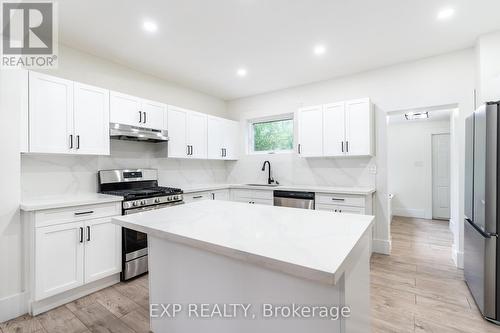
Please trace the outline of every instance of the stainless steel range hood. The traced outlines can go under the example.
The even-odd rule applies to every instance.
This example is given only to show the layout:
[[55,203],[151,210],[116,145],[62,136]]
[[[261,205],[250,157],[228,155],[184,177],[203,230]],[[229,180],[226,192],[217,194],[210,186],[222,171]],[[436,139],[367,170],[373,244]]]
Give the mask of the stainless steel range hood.
[[127,125],[114,123],[110,123],[110,135],[111,139],[127,140],[132,141],[159,142],[166,142],[170,139],[168,137],[168,133],[166,130],[162,130],[143,128]]

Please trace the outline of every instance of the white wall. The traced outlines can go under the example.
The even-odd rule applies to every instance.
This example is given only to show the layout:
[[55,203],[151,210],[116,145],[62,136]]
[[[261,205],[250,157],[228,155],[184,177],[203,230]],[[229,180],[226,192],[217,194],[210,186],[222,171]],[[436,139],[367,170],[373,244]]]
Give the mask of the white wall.
[[[452,199],[452,219],[456,221],[455,238],[457,253],[463,250],[463,241],[460,241],[460,232],[463,228],[463,149],[464,117],[473,111],[472,93],[475,81],[475,53],[473,48],[461,51],[355,75],[235,100],[228,102],[228,116],[241,120],[243,129],[246,119],[269,115],[283,114],[296,111],[299,107],[364,97],[370,97],[377,106],[376,116],[377,138],[377,156],[372,159],[301,160],[293,156],[270,155],[266,156],[245,156],[230,167],[229,181],[244,177],[249,180],[263,179],[263,175],[258,167],[263,160],[268,159],[274,164],[277,180],[281,174],[286,182],[298,183],[309,182],[334,185],[369,185],[376,184],[378,192],[376,206],[377,222],[375,234],[376,245],[383,249],[387,247],[390,234],[387,211],[387,173],[385,112],[441,105],[458,105],[460,112],[454,119],[456,123],[453,128],[456,133],[452,138],[454,149],[451,156],[461,163],[455,163],[452,172],[453,181],[451,185]],[[371,163],[377,165],[378,175],[369,175],[368,167]],[[284,163],[288,158],[294,163]],[[311,179],[301,175],[312,175]]]
[[435,121],[423,120],[419,121],[389,123],[387,129],[388,165],[388,188],[390,193],[395,195],[392,203],[393,215],[432,219],[432,134],[450,133],[450,120]]
[[[22,313],[26,310],[22,285],[22,261],[19,206],[22,185],[24,195],[73,193],[77,191],[96,191],[96,173],[98,169],[120,167],[154,167],[160,169],[160,180],[163,184],[178,185],[193,182],[199,183],[220,182],[225,180],[227,174],[224,162],[167,160],[157,148],[149,144],[112,142],[112,157],[104,157],[40,155],[26,155],[19,157],[19,144],[20,113],[18,109],[5,103],[5,94],[11,94],[12,83],[5,84],[5,72],[0,70],[2,98],[0,100],[0,111],[2,128],[0,152],[2,157],[0,203],[0,322]],[[226,111],[225,101],[202,93],[187,89],[154,77],[146,75],[114,63],[61,45],[59,49],[59,69],[45,72],[49,74],[179,106],[215,115],[225,116]]]
[[496,32],[480,37],[476,48],[477,52],[477,60],[478,76],[477,76],[479,92],[478,106],[483,103],[490,101],[495,101],[500,100],[500,32]]

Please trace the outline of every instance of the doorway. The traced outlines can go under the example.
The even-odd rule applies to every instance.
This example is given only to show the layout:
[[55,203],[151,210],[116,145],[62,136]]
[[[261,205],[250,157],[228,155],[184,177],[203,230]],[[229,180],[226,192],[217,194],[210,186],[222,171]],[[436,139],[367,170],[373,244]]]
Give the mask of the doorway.
[[433,219],[448,220],[450,219],[450,134],[433,134],[432,137],[432,215]]

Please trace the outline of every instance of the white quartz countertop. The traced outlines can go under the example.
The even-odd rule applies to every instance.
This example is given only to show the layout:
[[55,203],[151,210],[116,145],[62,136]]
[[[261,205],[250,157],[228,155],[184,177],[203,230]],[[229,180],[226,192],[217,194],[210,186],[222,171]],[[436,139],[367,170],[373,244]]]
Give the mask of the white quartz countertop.
[[189,193],[205,191],[209,191],[234,188],[237,189],[270,190],[280,190],[303,191],[322,193],[354,194],[363,195],[368,195],[377,191],[374,187],[338,187],[332,186],[310,185],[291,185],[267,186],[259,186],[244,184],[201,184],[199,185],[178,186],[183,189],[184,193]]
[[249,205],[245,203],[208,200],[113,218],[113,222],[125,227],[147,233],[152,236],[187,245],[284,272],[299,277],[335,285],[349,263],[349,259],[353,260],[351,253],[362,237],[368,235],[375,217],[364,215],[339,214],[330,212],[263,205]]
[[48,209],[68,207],[113,202],[118,202],[123,200],[123,197],[94,193],[84,193],[80,194],[72,194],[53,196],[29,197],[22,198],[20,206],[20,209],[24,211],[34,211]]

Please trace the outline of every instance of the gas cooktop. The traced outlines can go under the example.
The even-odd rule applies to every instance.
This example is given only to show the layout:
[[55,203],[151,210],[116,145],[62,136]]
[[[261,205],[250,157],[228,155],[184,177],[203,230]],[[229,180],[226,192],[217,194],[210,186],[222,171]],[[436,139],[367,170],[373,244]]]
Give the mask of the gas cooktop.
[[167,187],[162,187],[159,186],[155,187],[134,189],[125,189],[104,191],[100,193],[112,195],[123,196],[125,200],[134,200],[154,197],[163,196],[169,196],[184,193],[181,189],[177,188]]

